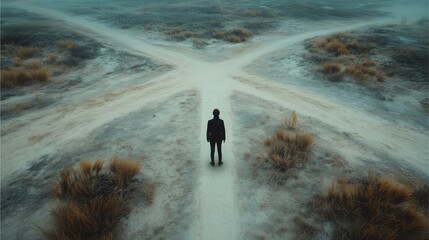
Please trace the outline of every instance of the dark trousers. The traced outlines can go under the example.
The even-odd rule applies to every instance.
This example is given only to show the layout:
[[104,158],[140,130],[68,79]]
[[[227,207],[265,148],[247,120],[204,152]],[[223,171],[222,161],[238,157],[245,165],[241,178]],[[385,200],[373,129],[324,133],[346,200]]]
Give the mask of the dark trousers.
[[217,141],[212,140],[210,141],[211,153],[211,161],[214,162],[214,156],[215,148],[215,144],[217,145],[218,157],[218,161],[221,162],[222,162],[222,152],[221,148],[222,142],[221,140]]

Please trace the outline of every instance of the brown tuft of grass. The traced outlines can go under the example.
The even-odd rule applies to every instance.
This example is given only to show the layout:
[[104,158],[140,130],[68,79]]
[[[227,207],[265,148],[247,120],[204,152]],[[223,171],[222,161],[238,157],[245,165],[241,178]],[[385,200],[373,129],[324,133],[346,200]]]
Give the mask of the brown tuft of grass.
[[295,111],[294,110],[291,114],[290,118],[288,119],[286,116],[285,120],[285,124],[288,129],[294,129],[297,123],[298,123],[298,119],[297,115]]
[[375,62],[373,60],[369,59],[365,59],[361,64],[361,66],[366,67],[371,67],[375,66]]
[[341,66],[339,64],[335,63],[322,63],[320,67],[320,71],[325,74],[337,74],[341,72]]
[[346,67],[345,71],[344,72],[353,78],[359,82],[357,83],[363,84],[367,82],[367,81],[370,77],[374,77],[377,81],[381,82],[384,81],[385,77],[383,73],[376,70],[368,66],[372,63],[371,62],[367,60],[362,63],[358,64],[356,64]]
[[215,31],[214,33],[213,31],[213,36],[217,39],[223,39],[225,34],[224,32],[220,31]]
[[[108,239],[110,240],[117,239],[120,228],[120,219],[127,216],[129,209],[129,200],[132,195],[135,184],[130,178],[135,176],[140,168],[139,164],[126,160],[115,157],[111,162],[110,168],[103,168],[104,161],[98,160],[93,163],[86,161],[81,161],[78,169],[74,168],[67,168],[61,172],[57,184],[54,186],[52,194],[63,201],[53,211],[53,222],[50,229],[41,229],[47,239],[63,240],[74,239]],[[127,181],[123,181],[123,177],[127,177]],[[130,171],[130,173],[124,173],[124,171]]]
[[146,30],[150,31],[154,29],[154,26],[151,24],[145,24],[144,27]]
[[237,36],[233,35],[228,35],[226,38],[227,41],[234,43],[238,43],[242,42],[241,38]]
[[193,36],[193,33],[190,31],[184,31],[182,34],[187,38],[189,38]]
[[428,233],[428,218],[418,210],[413,199],[412,189],[389,178],[370,176],[363,179],[348,181],[341,180],[333,182],[326,190],[321,200],[322,204],[318,204],[325,216],[336,224],[338,231],[335,235],[350,239],[427,239]]
[[78,45],[77,44],[77,43],[70,40],[61,40],[56,42],[56,47],[61,50],[67,50],[72,48]]
[[48,79],[48,75],[49,77],[48,71],[45,69],[37,69],[39,70],[30,71],[30,75],[32,80],[39,82],[46,82]]
[[49,63],[57,63],[58,61],[58,55],[57,55],[54,53],[50,53],[47,55],[47,59]]
[[424,183],[417,183],[415,186],[415,188],[412,194],[412,198],[413,198],[417,205],[427,210],[428,210],[429,194],[429,185]]
[[273,133],[271,137],[267,138],[264,143],[268,151],[268,155],[275,167],[281,171],[288,172],[293,171],[296,165],[303,163],[307,160],[307,154],[309,149],[313,142],[313,138],[310,134],[290,133],[279,130]]
[[10,70],[5,70],[1,71],[1,75],[0,84],[1,88],[15,88],[15,87],[28,85],[32,83],[39,82],[46,82],[48,79],[48,71],[44,69],[32,70],[27,71],[20,69],[14,69]]
[[39,69],[43,67],[43,65],[41,61],[39,60],[34,60],[27,62],[23,64],[23,67],[27,69]]
[[20,47],[16,48],[16,54],[19,58],[23,59],[27,59],[31,57],[39,51],[39,48],[29,47]]
[[253,34],[249,29],[243,28],[235,28],[237,29],[233,29],[227,33],[226,38],[227,41],[234,43],[238,43],[246,41],[249,38],[253,36]]
[[358,54],[363,54],[368,53],[369,49],[364,44],[354,41],[350,43],[347,43],[347,49],[352,52]]
[[110,165],[110,170],[120,181],[124,182],[128,182],[139,172],[141,167],[138,163],[127,160],[124,160],[117,157],[114,157],[111,162]]
[[344,55],[348,53],[348,50],[346,45],[336,39],[332,39],[329,43],[327,43],[326,47],[327,51],[332,52],[338,55]]

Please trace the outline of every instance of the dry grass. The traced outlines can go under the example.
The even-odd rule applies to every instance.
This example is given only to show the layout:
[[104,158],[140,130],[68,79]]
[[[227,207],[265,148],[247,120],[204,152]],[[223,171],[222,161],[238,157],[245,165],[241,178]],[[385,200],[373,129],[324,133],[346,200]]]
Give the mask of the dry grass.
[[289,129],[294,129],[297,123],[298,123],[298,119],[297,115],[295,111],[294,110],[291,114],[291,115],[289,119],[286,117],[284,122],[286,127]]
[[165,30],[165,35],[166,35],[168,39],[178,41],[186,40],[187,38],[191,38],[194,34],[193,35],[192,31],[187,31],[189,30],[184,31],[180,28],[171,28],[166,31]]
[[345,72],[344,70],[345,73],[353,78],[359,82],[357,83],[366,83],[367,81],[370,77],[374,77],[377,81],[382,82],[385,78],[384,74],[380,72],[375,69],[370,67],[372,63],[370,61],[366,60],[362,63],[356,64],[346,67]]
[[61,40],[56,42],[56,47],[61,50],[67,50],[72,48],[78,45],[77,44],[77,43],[70,40]]
[[154,29],[154,26],[151,24],[145,24],[144,27],[146,30],[150,31]]
[[[306,47],[309,52],[313,54],[316,62],[325,62],[320,65],[320,72],[327,75],[328,79],[335,82],[342,80],[344,76],[349,76],[361,85],[366,85],[375,81],[382,82],[385,80],[385,74],[381,71],[376,69],[376,62],[367,57],[370,49],[371,48],[359,42],[350,35],[340,32],[327,37],[317,38],[308,43]],[[331,56],[333,52],[335,55]]]
[[338,55],[344,55],[348,53],[348,51],[347,46],[343,43],[336,39],[333,39],[327,43],[326,47],[327,51],[334,53]]
[[39,60],[33,60],[22,64],[23,67],[27,69],[39,69],[43,67],[43,65],[41,61]]
[[5,70],[1,71],[1,75],[0,86],[2,88],[13,88],[27,85],[38,82],[42,83],[47,81],[49,75],[47,69],[27,70],[28,71],[21,69],[13,69],[11,70]]
[[238,43],[242,42],[241,38],[237,36],[233,35],[228,35],[226,38],[227,41],[234,43]]
[[284,122],[287,129],[292,131],[277,130],[269,137],[265,139],[264,144],[267,150],[268,156],[275,168],[283,172],[290,173],[294,171],[296,166],[303,163],[307,161],[307,155],[313,142],[313,137],[309,134],[301,134],[296,128],[298,121],[297,113],[293,111],[289,119],[287,117]]
[[39,48],[29,47],[17,47],[16,50],[16,54],[19,58],[23,59],[27,59],[31,57],[39,51]]
[[232,30],[228,32],[225,39],[230,42],[234,43],[238,43],[246,41],[249,38],[253,36],[253,33],[249,30],[245,28],[235,28],[237,29],[232,29]]
[[223,39],[225,35],[225,33],[221,31],[215,31],[213,34],[213,36],[217,39]]
[[66,169],[61,172],[59,179],[52,192],[52,194],[63,201],[53,212],[53,221],[52,226],[48,229],[41,229],[47,239],[65,240],[66,239],[107,239],[111,240],[116,239],[120,230],[120,219],[128,214],[129,210],[129,201],[135,187],[135,180],[133,179],[140,170],[140,164],[115,157],[110,163],[110,167],[103,168],[104,161],[98,160],[93,163],[86,161],[81,161],[79,169],[72,168]]
[[307,161],[307,154],[309,149],[313,142],[313,138],[310,134],[290,133],[279,130],[273,133],[271,137],[267,138],[264,143],[268,151],[269,157],[276,168],[282,171],[288,172],[293,171],[296,165]]
[[411,188],[401,184],[391,179],[382,177],[381,178],[370,175],[368,178],[350,181],[335,181],[326,189],[324,195],[315,206],[319,208],[324,216],[328,219],[332,220],[336,225],[336,237],[351,239],[427,239],[428,235],[428,218],[417,209]]
[[340,64],[334,63],[323,63],[322,65],[321,63],[320,71],[325,74],[335,74],[340,73],[342,69]]

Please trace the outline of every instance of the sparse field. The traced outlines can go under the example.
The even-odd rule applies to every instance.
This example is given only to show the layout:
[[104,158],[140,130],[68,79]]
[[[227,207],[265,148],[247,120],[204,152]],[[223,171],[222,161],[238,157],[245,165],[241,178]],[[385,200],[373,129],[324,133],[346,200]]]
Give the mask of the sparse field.
[[[123,240],[158,239],[428,239],[428,108],[428,21],[400,18],[390,1],[385,0],[372,3],[365,1],[258,1],[135,1],[63,1],[43,0],[35,2],[5,0],[1,8],[1,239],[119,239]],[[206,140],[206,126],[214,108],[219,108],[226,128],[226,142],[222,145],[224,165],[210,166],[210,147]]]

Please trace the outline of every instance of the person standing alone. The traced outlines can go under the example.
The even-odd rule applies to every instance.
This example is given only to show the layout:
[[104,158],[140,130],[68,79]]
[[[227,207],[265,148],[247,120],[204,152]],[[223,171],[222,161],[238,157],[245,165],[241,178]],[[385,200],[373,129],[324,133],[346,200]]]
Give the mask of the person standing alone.
[[223,164],[222,159],[222,151],[221,149],[222,141],[225,142],[225,129],[223,120],[219,118],[220,112],[218,109],[214,109],[213,112],[213,119],[212,119],[208,121],[207,130],[207,142],[210,142],[211,152],[211,160],[210,164],[214,167],[214,159],[215,145],[217,146],[218,156],[218,165],[220,166]]

